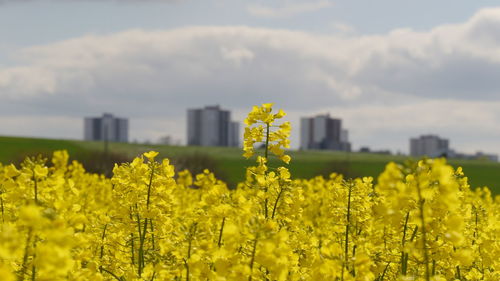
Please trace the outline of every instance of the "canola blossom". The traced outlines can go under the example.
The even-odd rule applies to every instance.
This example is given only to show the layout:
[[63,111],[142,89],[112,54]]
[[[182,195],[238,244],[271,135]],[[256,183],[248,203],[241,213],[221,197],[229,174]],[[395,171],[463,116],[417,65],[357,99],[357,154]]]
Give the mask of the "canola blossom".
[[253,108],[246,121],[244,152],[247,159],[254,155],[254,144],[265,144],[265,153],[256,157],[255,165],[247,169],[246,180],[231,190],[208,170],[195,176],[188,171],[177,172],[167,159],[159,160],[157,152],[148,152],[128,163],[115,166],[112,179],[86,172],[80,163],[70,161],[66,151],[55,151],[50,162],[42,158],[28,158],[19,166],[0,164],[0,280],[205,280],[221,281],[226,280],[435,280],[500,280],[500,197],[493,198],[488,188],[471,189],[461,168],[454,169],[443,159],[424,159],[413,165],[389,163],[376,182],[370,177],[347,179],[335,173],[326,178],[320,176],[310,179],[295,179],[286,167],[269,167],[268,159],[275,156],[288,163],[291,158],[284,153],[289,144],[290,123],[276,124],[285,112],[272,113],[272,103]]

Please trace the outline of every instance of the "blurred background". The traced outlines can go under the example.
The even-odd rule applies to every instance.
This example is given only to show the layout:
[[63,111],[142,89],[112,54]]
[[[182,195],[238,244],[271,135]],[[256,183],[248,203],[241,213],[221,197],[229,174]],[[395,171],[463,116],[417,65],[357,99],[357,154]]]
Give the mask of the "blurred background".
[[488,185],[497,192],[500,188],[500,166],[498,162],[500,131],[500,7],[497,1],[420,0],[410,3],[393,0],[368,1],[349,0],[276,0],[270,1],[204,0],[0,0],[0,163],[18,162],[26,156],[39,153],[49,155],[55,149],[68,149],[74,159],[82,161],[89,170],[110,174],[112,163],[126,161],[148,149],[156,149],[179,165],[196,172],[206,166],[233,185],[243,177],[244,167],[254,164],[240,157],[243,120],[253,105],[270,102],[289,113],[285,119],[292,123],[292,170],[299,178],[336,172],[351,176],[376,176],[388,161],[402,162],[423,157],[447,157],[455,165],[462,165],[473,186]]

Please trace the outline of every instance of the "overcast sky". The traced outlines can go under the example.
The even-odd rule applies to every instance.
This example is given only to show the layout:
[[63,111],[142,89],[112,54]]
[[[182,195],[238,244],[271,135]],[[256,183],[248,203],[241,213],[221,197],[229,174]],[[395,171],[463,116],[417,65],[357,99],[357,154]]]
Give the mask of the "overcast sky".
[[342,119],[355,149],[362,146],[408,152],[408,138],[431,132],[450,139],[451,147],[462,152],[482,151],[500,153],[500,9],[494,6],[498,1],[421,0],[412,2],[396,0],[363,1],[359,0],[257,0],[253,1],[233,0],[0,0],[0,135],[13,135],[81,139],[83,135],[83,117],[110,112],[130,119],[130,139],[155,140],[167,134],[185,142],[186,109],[216,104],[233,111],[233,119],[242,120],[252,105],[270,101],[287,112],[294,129],[291,145],[298,147],[299,117],[326,113]]

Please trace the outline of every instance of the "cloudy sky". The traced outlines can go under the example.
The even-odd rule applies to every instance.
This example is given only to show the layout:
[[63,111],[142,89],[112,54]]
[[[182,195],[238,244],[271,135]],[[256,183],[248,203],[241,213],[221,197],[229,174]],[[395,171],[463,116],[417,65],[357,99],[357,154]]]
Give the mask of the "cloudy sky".
[[359,0],[13,0],[0,0],[0,135],[11,135],[77,139],[82,138],[83,117],[109,112],[130,118],[130,139],[155,140],[166,134],[185,142],[186,109],[213,104],[232,110],[234,119],[242,120],[253,104],[272,102],[289,113],[288,117],[295,129],[292,140],[293,146],[298,147],[299,117],[326,113],[342,119],[355,149],[367,145],[373,148],[408,152],[408,138],[422,134],[434,133],[450,139],[452,148],[465,152],[482,151],[500,153],[500,7],[497,1],[420,0],[411,2],[396,0],[363,1]]

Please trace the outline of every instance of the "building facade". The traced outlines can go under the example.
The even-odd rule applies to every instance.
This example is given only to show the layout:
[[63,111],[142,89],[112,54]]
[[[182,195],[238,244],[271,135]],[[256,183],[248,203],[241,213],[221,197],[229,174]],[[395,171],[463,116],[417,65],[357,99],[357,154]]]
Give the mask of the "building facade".
[[102,117],[89,117],[84,119],[84,140],[89,141],[99,141],[122,142],[128,142],[128,119],[115,117],[111,114],[105,112]]
[[313,149],[339,150],[342,151],[351,151],[351,145],[348,140],[348,131],[342,128],[342,120],[332,118],[328,115],[320,115],[313,117],[307,117],[301,118],[301,143],[300,147],[304,150]]
[[485,153],[478,151],[480,152],[476,152],[475,157],[475,159],[480,160],[486,160],[494,162],[498,162],[498,156],[497,154]]
[[433,157],[442,157],[442,156],[446,157],[450,156],[451,151],[449,147],[449,139],[443,139],[435,135],[423,135],[417,138],[410,138],[410,155],[418,157],[424,156]]
[[233,146],[235,147],[239,145],[239,123],[231,121],[231,115],[229,110],[223,110],[218,106],[207,106],[200,109],[189,109],[187,113],[187,144],[195,146]]

